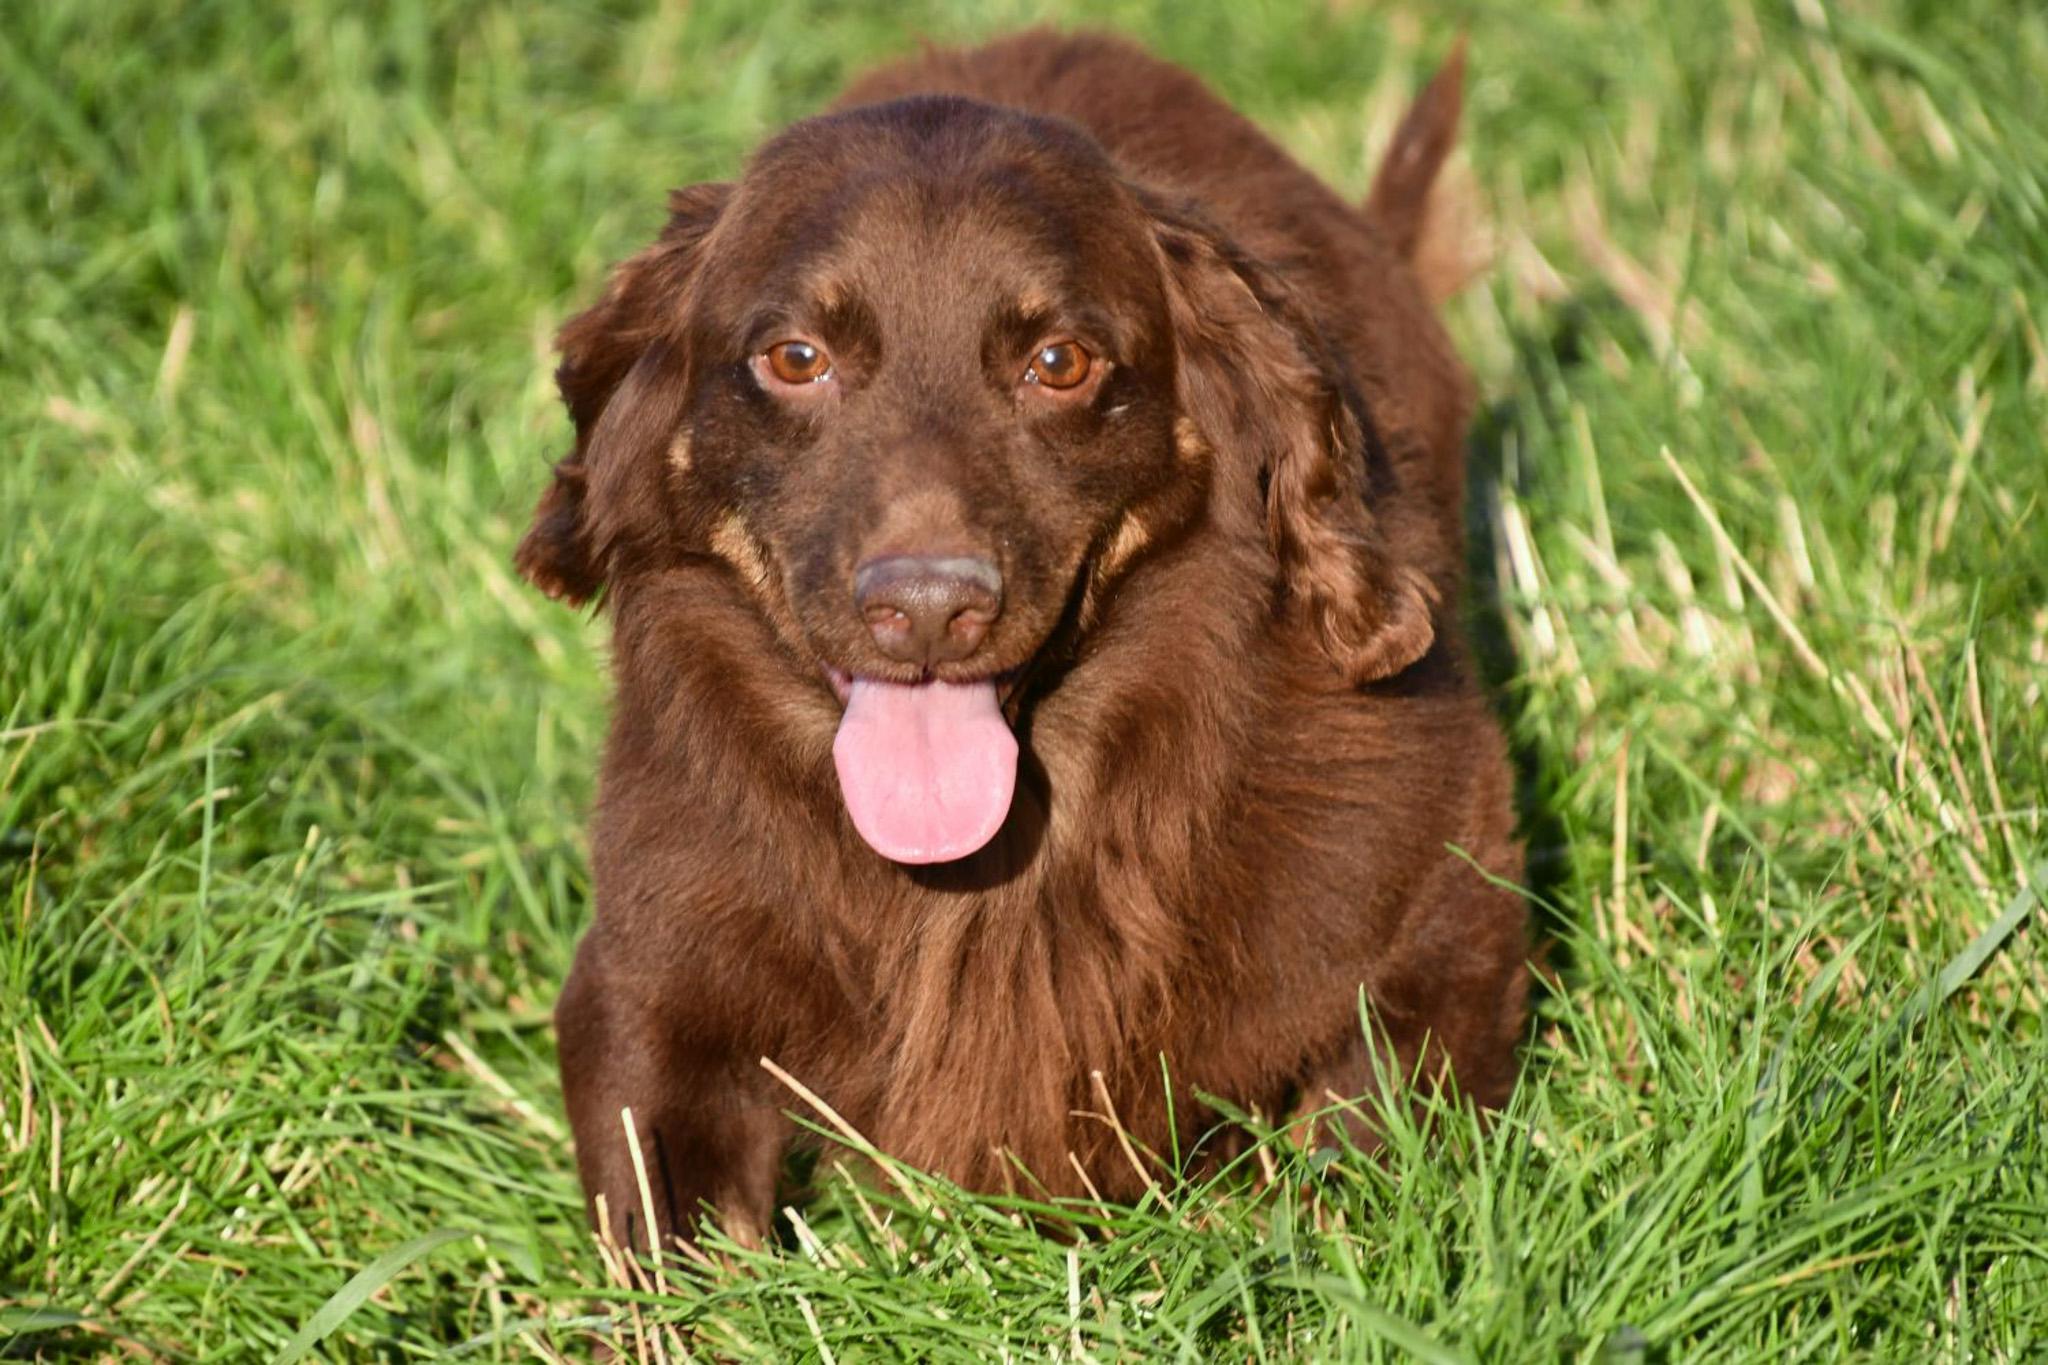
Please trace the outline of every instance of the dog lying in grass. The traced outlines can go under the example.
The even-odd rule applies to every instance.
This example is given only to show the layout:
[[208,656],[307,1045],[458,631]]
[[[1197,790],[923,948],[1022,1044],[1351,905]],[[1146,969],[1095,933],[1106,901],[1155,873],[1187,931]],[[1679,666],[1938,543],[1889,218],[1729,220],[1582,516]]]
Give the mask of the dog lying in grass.
[[[1453,138],[1461,96],[1455,57],[1405,117],[1363,208],[1342,201],[1188,74],[1113,38],[1032,33],[969,51],[932,51],[859,79],[834,109],[766,143],[737,181],[676,191],[660,239],[618,268],[603,299],[562,329],[559,385],[577,433],[516,556],[530,581],[571,604],[601,599],[613,627],[616,701],[592,837],[597,910],[557,1009],[562,1070],[584,1186],[623,1245],[666,1244],[712,1212],[742,1240],[766,1231],[793,1126],[769,1058],[887,1152],[975,1187],[1134,1198],[1146,1179],[1119,1144],[1166,1153],[1214,1124],[1199,1094],[1277,1119],[1366,1093],[1385,1075],[1499,1104],[1511,1085],[1525,1005],[1527,938],[1503,744],[1455,636],[1468,384],[1420,279],[1430,191]],[[644,1198],[624,1110],[648,1175]]]

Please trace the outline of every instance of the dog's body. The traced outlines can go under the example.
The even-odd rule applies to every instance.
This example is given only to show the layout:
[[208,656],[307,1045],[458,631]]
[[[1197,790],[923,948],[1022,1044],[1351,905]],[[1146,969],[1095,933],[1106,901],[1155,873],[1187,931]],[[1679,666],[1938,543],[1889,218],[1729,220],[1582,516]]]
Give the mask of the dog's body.
[[[1032,34],[972,52],[932,52],[859,81],[834,115],[797,126],[758,155],[741,184],[682,191],[663,241],[622,267],[605,301],[564,329],[562,386],[579,434],[519,556],[529,578],[571,601],[603,591],[614,621],[617,698],[593,837],[598,912],[558,1008],[563,1072],[586,1190],[605,1199],[621,1237],[646,1244],[621,1110],[630,1107],[655,1180],[657,1235],[686,1231],[707,1203],[742,1237],[770,1218],[794,1100],[759,1064],[770,1057],[886,1151],[975,1186],[1128,1197],[1143,1188],[1105,1112],[1153,1152],[1182,1149],[1212,1121],[1199,1092],[1276,1119],[1375,1087],[1359,992],[1399,1075],[1453,1073],[1461,1091],[1490,1106],[1507,1095],[1524,1008],[1525,918],[1518,899],[1486,877],[1518,878],[1504,747],[1454,641],[1468,384],[1410,264],[1457,110],[1454,68],[1405,123],[1365,211],[1343,203],[1189,76],[1111,39]],[[926,638],[926,598],[862,596],[904,564],[953,595]],[[890,792],[935,795],[971,776],[973,816],[905,817]],[[1009,786],[997,714],[1019,751]]]

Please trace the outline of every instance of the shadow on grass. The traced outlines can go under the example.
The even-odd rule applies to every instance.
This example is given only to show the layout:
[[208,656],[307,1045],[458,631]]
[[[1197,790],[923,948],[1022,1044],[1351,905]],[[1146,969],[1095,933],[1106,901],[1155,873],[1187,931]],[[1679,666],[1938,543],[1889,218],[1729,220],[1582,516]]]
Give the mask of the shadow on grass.
[[1582,304],[1573,303],[1558,311],[1548,332],[1517,335],[1516,389],[1485,405],[1476,416],[1467,442],[1466,547],[1467,589],[1465,624],[1482,684],[1507,736],[1514,770],[1517,825],[1527,850],[1524,884],[1528,892],[1541,970],[1536,973],[1536,1006],[1564,995],[1577,967],[1573,946],[1582,930],[1569,893],[1569,838],[1553,800],[1558,778],[1569,762],[1541,733],[1516,723],[1517,693],[1525,674],[1508,625],[1508,585],[1501,581],[1497,552],[1502,514],[1500,487],[1521,471],[1508,468],[1507,452],[1511,445],[1525,451],[1548,439],[1539,375],[1567,372],[1582,360]]

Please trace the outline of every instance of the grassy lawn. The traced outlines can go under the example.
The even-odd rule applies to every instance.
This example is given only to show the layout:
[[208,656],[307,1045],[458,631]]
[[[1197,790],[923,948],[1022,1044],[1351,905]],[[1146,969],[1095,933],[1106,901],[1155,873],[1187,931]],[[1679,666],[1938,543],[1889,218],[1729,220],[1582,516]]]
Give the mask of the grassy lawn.
[[508,555],[568,426],[550,395],[550,333],[659,222],[664,187],[730,173],[747,147],[916,35],[972,36],[1039,16],[1015,0],[862,7],[807,0],[479,5],[40,0],[0,10],[0,1330],[0,1358],[580,1358],[607,1332],[629,1358],[1330,1358],[1456,1360],[2043,1359],[2048,1334],[2048,714],[2048,11],[1990,0],[1385,4],[1110,0],[1051,12],[1123,26],[1202,72],[1333,183],[1362,193],[1378,139],[1460,26],[1472,35],[1468,162],[1493,226],[1495,269],[1453,306],[1487,403],[1473,442],[1473,619],[1521,765],[1533,888],[1555,968],[1515,1106],[1488,1132],[1453,1116],[1434,1145],[1399,1127],[1384,1162],[1307,1162],[1277,1144],[1207,1187],[1167,1186],[1136,1210],[1069,1209],[1079,1241],[908,1172],[856,1185],[826,1169],[777,1250],[650,1285],[609,1264],[583,1230],[547,1018],[589,899],[583,832],[605,701],[601,631],[516,582]]

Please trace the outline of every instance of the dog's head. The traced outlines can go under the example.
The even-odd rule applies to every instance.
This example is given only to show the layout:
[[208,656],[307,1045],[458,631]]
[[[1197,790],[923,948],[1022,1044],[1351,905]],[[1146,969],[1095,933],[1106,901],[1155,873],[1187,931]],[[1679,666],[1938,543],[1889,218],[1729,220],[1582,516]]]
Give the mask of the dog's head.
[[1391,675],[1426,651],[1432,634],[1426,588],[1390,556],[1366,498],[1371,420],[1332,362],[1311,318],[1279,278],[1192,210],[1127,182],[1090,138],[1066,124],[956,98],[929,95],[804,121],[761,149],[739,182],[679,191],[661,239],[619,268],[604,299],[562,329],[559,383],[578,435],[516,556],[520,571],[549,594],[575,603],[690,563],[720,562],[787,651],[773,666],[807,671],[845,707],[834,754],[853,824],[879,853],[902,862],[950,861],[993,837],[1009,806],[1017,751],[1003,712],[1008,693],[1055,641],[1085,629],[1137,558],[1200,524],[1240,538],[1268,563],[1273,617],[1354,682]]

